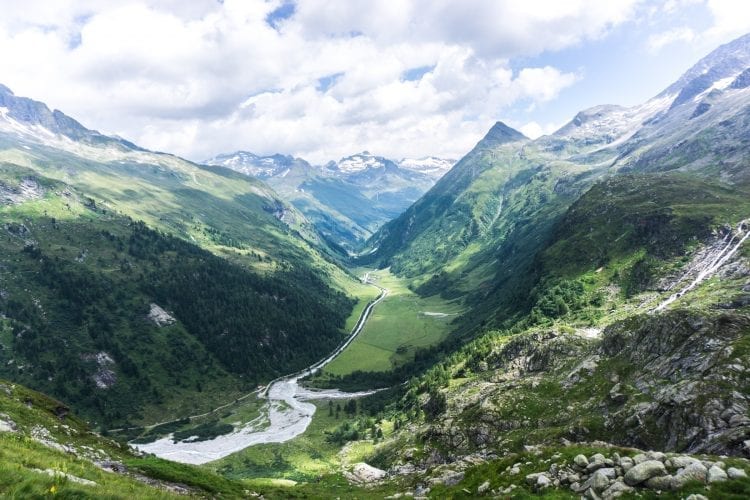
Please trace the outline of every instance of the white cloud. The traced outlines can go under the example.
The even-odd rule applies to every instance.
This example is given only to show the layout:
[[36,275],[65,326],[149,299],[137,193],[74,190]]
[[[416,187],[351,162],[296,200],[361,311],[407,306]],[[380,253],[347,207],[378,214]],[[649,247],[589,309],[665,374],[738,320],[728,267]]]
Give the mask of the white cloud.
[[[234,149],[249,149],[260,153],[285,152],[323,161],[364,149],[394,157],[437,155],[460,157],[511,105],[527,106],[554,100],[562,90],[574,84],[578,76],[551,66],[511,68],[509,59],[563,49],[600,36],[632,17],[637,0],[511,1],[394,0],[390,2],[301,0],[293,17],[277,23],[278,31],[264,20],[282,1],[240,0],[181,2],[177,0],[58,0],[4,0],[0,26],[0,79],[18,94],[38,98],[82,121],[87,126],[123,136],[149,148],[174,152],[195,159]],[[407,69],[431,67],[418,81],[402,78]],[[339,75],[325,92],[318,90],[319,79]]]
[[548,135],[554,132],[560,128],[562,124],[552,123],[540,124],[535,121],[531,121],[519,127],[519,129],[523,134],[532,139],[535,139],[544,135]]
[[711,41],[720,40],[724,40],[738,36],[750,31],[750,3],[742,0],[707,0],[706,4],[712,16],[713,20],[712,26],[704,35]]
[[649,36],[648,43],[649,49],[654,52],[661,50],[664,47],[673,43],[680,42],[690,42],[695,38],[695,34],[693,30],[687,27],[679,27],[663,32],[654,34]]

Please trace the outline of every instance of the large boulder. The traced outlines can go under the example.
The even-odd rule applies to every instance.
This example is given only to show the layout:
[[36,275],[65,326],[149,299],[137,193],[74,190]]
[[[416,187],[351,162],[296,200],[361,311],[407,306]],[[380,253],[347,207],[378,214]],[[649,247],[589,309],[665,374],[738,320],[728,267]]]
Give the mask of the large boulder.
[[385,478],[386,476],[386,471],[377,468],[363,462],[354,465],[350,473],[346,475],[349,480],[356,483],[364,484],[376,482]]
[[708,470],[708,482],[711,483],[715,482],[726,481],[728,477],[727,473],[721,468],[715,465]]
[[685,467],[677,472],[673,479],[673,489],[681,489],[686,483],[691,481],[706,482],[708,470],[700,461],[696,460],[694,462],[690,463]]
[[630,486],[638,485],[653,477],[659,476],[663,476],[667,474],[666,468],[662,462],[657,460],[646,460],[634,466],[625,474],[624,479],[625,483]]

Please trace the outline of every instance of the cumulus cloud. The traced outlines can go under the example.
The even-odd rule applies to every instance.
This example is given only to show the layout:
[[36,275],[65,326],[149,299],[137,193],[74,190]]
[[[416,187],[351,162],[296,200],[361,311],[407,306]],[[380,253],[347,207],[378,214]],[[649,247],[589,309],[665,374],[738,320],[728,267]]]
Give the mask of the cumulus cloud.
[[198,0],[185,3],[177,0],[23,0],[6,0],[0,23],[0,80],[20,95],[35,97],[74,116],[88,126],[126,137],[146,147],[200,159],[229,150],[246,149],[261,153],[286,152],[321,162],[365,149],[394,157],[436,155],[459,157],[512,105],[532,106],[553,100],[580,77],[551,66],[512,67],[510,60],[569,47],[601,36],[633,16],[637,0],[596,1],[510,0],[394,0],[390,2],[302,0],[292,5],[287,0]]

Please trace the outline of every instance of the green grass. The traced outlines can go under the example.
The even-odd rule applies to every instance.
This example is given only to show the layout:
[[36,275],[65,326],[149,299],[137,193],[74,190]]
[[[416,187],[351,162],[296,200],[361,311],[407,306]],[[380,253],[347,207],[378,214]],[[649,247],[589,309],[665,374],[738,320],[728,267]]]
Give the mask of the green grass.
[[[247,485],[218,476],[207,469],[176,464],[152,458],[143,459],[135,456],[124,446],[91,432],[85,423],[73,413],[68,413],[63,419],[57,416],[62,403],[19,385],[0,380],[0,413],[3,419],[9,419],[18,427],[15,433],[0,432],[0,498],[44,498],[51,497],[83,499],[127,499],[131,498],[158,499],[174,498],[181,496],[145,483],[129,475],[106,471],[95,465],[92,460],[109,460],[124,463],[132,470],[138,470],[150,478],[189,486],[192,492],[189,496],[204,497],[206,493],[229,497],[241,497]],[[48,441],[67,447],[71,452],[48,447],[33,436],[45,435]],[[82,485],[63,476],[62,473],[95,482],[97,485]],[[42,472],[48,469],[60,473],[54,477]]]
[[[459,304],[436,297],[423,298],[408,289],[404,280],[392,274],[387,270],[378,270],[370,274],[379,285],[389,290],[388,296],[375,307],[364,329],[346,350],[325,368],[324,374],[344,375],[357,370],[368,371],[386,371],[399,365],[410,359],[416,349],[435,345],[446,337],[452,329],[451,321],[461,310]],[[425,312],[442,313],[448,315],[443,317],[426,315]]]

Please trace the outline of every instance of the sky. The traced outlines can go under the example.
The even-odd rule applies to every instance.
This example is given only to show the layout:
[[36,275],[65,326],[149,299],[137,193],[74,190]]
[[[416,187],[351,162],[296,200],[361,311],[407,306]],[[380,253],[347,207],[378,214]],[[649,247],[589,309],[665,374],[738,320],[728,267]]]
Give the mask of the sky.
[[201,161],[219,154],[243,149],[258,154],[288,153],[320,164],[364,150],[395,159],[431,156],[459,159],[500,119],[533,138],[558,129],[582,109],[600,104],[634,105],[655,96],[712,49],[750,31],[750,2],[743,0],[370,0],[0,0],[0,81],[19,95],[37,99],[104,133],[121,136],[144,147]]

